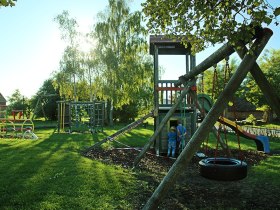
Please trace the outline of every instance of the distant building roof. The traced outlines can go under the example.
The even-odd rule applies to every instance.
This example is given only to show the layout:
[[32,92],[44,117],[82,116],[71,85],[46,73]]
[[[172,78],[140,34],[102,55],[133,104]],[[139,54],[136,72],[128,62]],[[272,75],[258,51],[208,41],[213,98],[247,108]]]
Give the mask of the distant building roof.
[[6,101],[7,102],[3,95],[0,93],[0,104],[2,105],[6,105]]
[[234,101],[235,105],[231,106],[228,107],[228,111],[232,111],[245,112],[255,111],[256,110],[256,106],[255,106],[247,100],[244,98],[235,98]]

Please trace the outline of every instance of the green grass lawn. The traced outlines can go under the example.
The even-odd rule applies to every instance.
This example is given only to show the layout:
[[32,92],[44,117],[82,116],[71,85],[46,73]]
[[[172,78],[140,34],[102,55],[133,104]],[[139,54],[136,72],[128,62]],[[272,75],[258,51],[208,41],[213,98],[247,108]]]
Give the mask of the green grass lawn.
[[128,197],[131,193],[135,192],[137,183],[132,172],[116,166],[105,165],[99,162],[84,157],[80,155],[80,151],[93,143],[91,134],[57,134],[50,130],[40,130],[36,132],[40,140],[4,139],[0,139],[0,205],[0,209],[115,209],[132,209]]
[[[137,198],[138,186],[142,184],[142,181],[137,179],[134,172],[131,170],[112,165],[105,164],[99,161],[88,159],[79,153],[89,146],[120,129],[123,126],[117,126],[112,129],[105,128],[105,133],[92,134],[73,134],[55,133],[53,129],[41,129],[36,131],[36,135],[40,138],[36,140],[8,139],[0,139],[0,209],[113,209],[134,209],[132,198]],[[280,169],[280,155],[275,154],[249,170],[248,181],[252,186],[252,190],[255,187],[269,184],[275,188],[280,190],[280,181],[279,177]],[[146,128],[140,127],[121,136],[118,140],[123,143],[134,147],[143,146],[153,133],[153,127],[149,126]],[[253,141],[241,139],[242,145],[242,149],[256,149]],[[270,147],[274,150],[280,151],[280,139],[272,139]],[[106,147],[122,147],[117,143],[108,143]],[[229,145],[237,148],[237,144],[232,140]],[[210,145],[214,146],[215,142],[211,140]]]

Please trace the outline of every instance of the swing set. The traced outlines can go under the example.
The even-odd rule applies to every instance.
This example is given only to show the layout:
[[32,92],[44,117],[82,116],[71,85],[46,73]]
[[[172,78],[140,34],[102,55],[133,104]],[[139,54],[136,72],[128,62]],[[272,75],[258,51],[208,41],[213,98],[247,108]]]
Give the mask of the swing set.
[[[234,47],[227,43],[186,74],[180,77],[176,85],[184,85],[184,88],[180,96],[177,100],[180,102],[186,94],[191,91],[191,82],[200,74],[227,57],[236,51],[242,60],[236,71],[231,76],[224,88],[198,128],[192,136],[190,140],[173,165],[166,176],[150,198],[144,207],[144,209],[155,209],[158,205],[162,197],[167,193],[169,189],[176,181],[181,171],[185,169],[192,158],[199,149],[203,141],[204,141],[218,119],[222,116],[223,112],[249,71],[252,75],[258,85],[266,98],[269,104],[275,111],[278,116],[280,116],[280,102],[279,97],[269,83],[265,76],[256,62],[257,59],[260,54],[269,40],[273,33],[270,29],[265,28],[257,30],[257,31],[250,49],[246,48],[246,43],[240,42]],[[211,159],[206,159],[207,168],[210,168],[214,165],[223,165],[221,169],[223,173],[229,168],[237,167],[239,164],[246,172],[240,177],[234,175],[234,180],[244,178],[244,174],[247,175],[247,167],[239,162],[241,161],[224,161],[224,159],[220,159],[219,161]],[[154,142],[162,127],[158,126],[153,135],[133,162],[136,168],[141,159]],[[172,115],[174,111],[174,109],[178,104],[176,103],[166,114],[162,122],[166,123]],[[223,175],[229,176],[228,172]]]
[[[216,138],[216,146],[213,158],[206,158],[202,159],[199,163],[200,174],[204,177],[210,179],[222,181],[231,181],[243,179],[247,176],[247,165],[242,154],[240,143],[240,137],[239,132],[236,132],[237,141],[238,145],[238,153],[239,159],[231,158],[232,155],[228,145],[227,130],[226,126],[224,122],[224,111],[218,121],[218,126],[214,125],[212,131]],[[204,107],[205,103],[205,100],[214,101],[214,97],[219,95],[218,91],[219,89],[217,88],[219,84],[218,79],[217,64],[213,66],[214,69],[213,73],[212,94],[212,98],[207,97],[204,93],[203,74],[201,81],[202,90],[203,97],[199,97],[198,106],[200,110],[204,115],[209,111],[209,107],[205,109]],[[229,79],[231,74],[231,70],[229,66],[229,57],[225,57],[226,62],[224,70],[223,87],[225,87]],[[202,157],[208,157],[208,151],[209,133],[207,139],[203,142],[205,153],[206,155]],[[219,144],[224,151],[225,151],[226,157],[218,157]],[[234,122],[236,129],[238,123]],[[235,119],[237,119],[236,114],[234,110],[235,115]],[[234,106],[236,104],[233,102]],[[220,132],[223,131],[223,133]]]

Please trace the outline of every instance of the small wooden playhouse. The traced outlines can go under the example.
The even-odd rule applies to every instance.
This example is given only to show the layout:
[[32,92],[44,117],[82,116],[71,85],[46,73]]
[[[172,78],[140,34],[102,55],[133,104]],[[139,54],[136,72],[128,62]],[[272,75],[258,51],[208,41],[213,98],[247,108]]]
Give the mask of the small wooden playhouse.
[[[187,73],[193,69],[196,64],[196,60],[195,56],[191,54],[190,46],[187,47],[178,40],[173,40],[161,35],[156,36],[151,34],[150,39],[150,54],[153,55],[154,61],[154,119],[155,131],[159,125],[168,112],[172,107],[181,93],[184,88],[180,86],[176,87],[177,80],[160,80],[159,73],[159,55],[170,55],[174,56],[179,55],[185,55],[185,73]],[[187,130],[189,137],[192,136],[196,129],[197,114],[196,107],[196,87],[194,82],[193,91],[186,95],[182,102],[168,121],[160,133],[156,138],[154,147],[157,155],[167,152],[167,148],[168,144],[167,139],[167,133],[171,126],[177,126],[177,121],[180,120]]]

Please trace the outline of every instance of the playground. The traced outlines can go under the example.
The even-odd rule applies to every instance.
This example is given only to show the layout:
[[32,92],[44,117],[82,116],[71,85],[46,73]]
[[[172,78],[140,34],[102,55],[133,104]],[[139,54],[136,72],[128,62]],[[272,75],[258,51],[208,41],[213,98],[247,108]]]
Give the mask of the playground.
[[[0,183],[0,201],[2,209],[133,209],[141,209],[155,188],[166,174],[175,160],[164,157],[158,157],[153,154],[148,154],[142,159],[137,170],[132,170],[134,157],[139,154],[138,148],[143,147],[149,137],[153,132],[153,127],[150,123],[147,128],[140,126],[121,136],[116,141],[104,143],[104,148],[93,151],[85,156],[81,155],[88,146],[96,143],[119,130],[124,126],[117,126],[113,128],[105,128],[104,133],[100,132],[92,134],[88,133],[82,134],[78,133],[68,134],[55,132],[54,129],[36,129],[38,140],[34,141],[19,139],[1,139],[0,144]],[[174,187],[172,187],[159,207],[161,209],[206,209],[224,209],[230,207],[237,209],[275,209],[279,207],[278,191],[280,187],[279,177],[280,169],[280,146],[278,137],[270,140],[271,153],[267,154],[257,151],[254,142],[241,138],[242,153],[248,165],[248,176],[242,180],[229,182],[210,180],[199,175],[198,162],[200,158],[194,156],[189,165],[184,170]],[[237,157],[239,152],[235,138],[230,138],[232,147],[232,154]],[[214,156],[215,139],[212,135],[209,147],[208,156]],[[125,147],[117,142],[131,146],[135,149]]]
[[[279,84],[280,52],[278,45],[280,8],[276,2],[254,0],[242,1],[182,1],[148,0],[131,1],[123,0],[109,0],[103,11],[96,12],[105,1],[86,2],[82,4],[48,6],[42,3],[31,5],[16,4],[16,0],[0,1],[0,7],[3,11],[3,37],[4,45],[1,66],[3,76],[0,97],[0,210],[32,210],[81,209],[112,210],[148,210],[161,209],[165,210],[230,209],[280,209],[279,191],[280,187],[280,88]],[[60,41],[58,35],[46,21],[54,21],[60,32]],[[39,11],[41,15],[30,16],[26,8]],[[28,87],[28,97],[21,94],[22,89],[25,93]],[[15,6],[14,13],[9,10],[8,6]],[[93,21],[88,30],[83,28]],[[91,21],[87,20],[88,11],[91,16]],[[14,89],[14,94],[6,94]]]
[[[253,58],[246,56],[228,81],[216,101],[202,92],[198,93],[195,77],[212,67],[233,53],[232,47],[225,45],[199,65],[195,65],[195,57],[182,43],[167,38],[150,36],[150,53],[154,58],[154,109],[127,125],[118,125],[114,127],[104,127],[104,102],[81,102],[57,101],[58,121],[53,129],[42,126],[36,129],[36,141],[28,141],[24,138],[15,138],[11,135],[5,135],[1,141],[0,180],[3,185],[0,189],[1,195],[0,202],[4,209],[143,209],[152,209],[156,206],[160,209],[225,209],[229,207],[235,209],[277,209],[280,205],[278,195],[280,184],[279,177],[280,167],[279,163],[280,151],[279,137],[267,136],[263,133],[253,134],[232,119],[225,118],[223,112],[233,95],[232,87],[236,91],[249,69],[246,62],[250,61],[250,65],[256,65],[257,75],[261,71]],[[177,80],[160,80],[158,58],[161,54],[168,55],[184,55],[186,59],[186,73]],[[185,127],[188,135],[185,144],[178,149],[174,158],[167,158],[168,142],[167,135],[171,127],[180,125],[180,121]],[[255,40],[255,53],[259,54],[271,35],[270,29],[264,29],[262,36]],[[265,86],[262,90],[279,112],[277,96]],[[268,82],[265,77],[258,75],[256,81]],[[198,110],[202,119],[198,121]],[[7,126],[2,130],[8,132]],[[14,117],[19,113],[15,112]],[[36,128],[36,123],[32,129]]]

